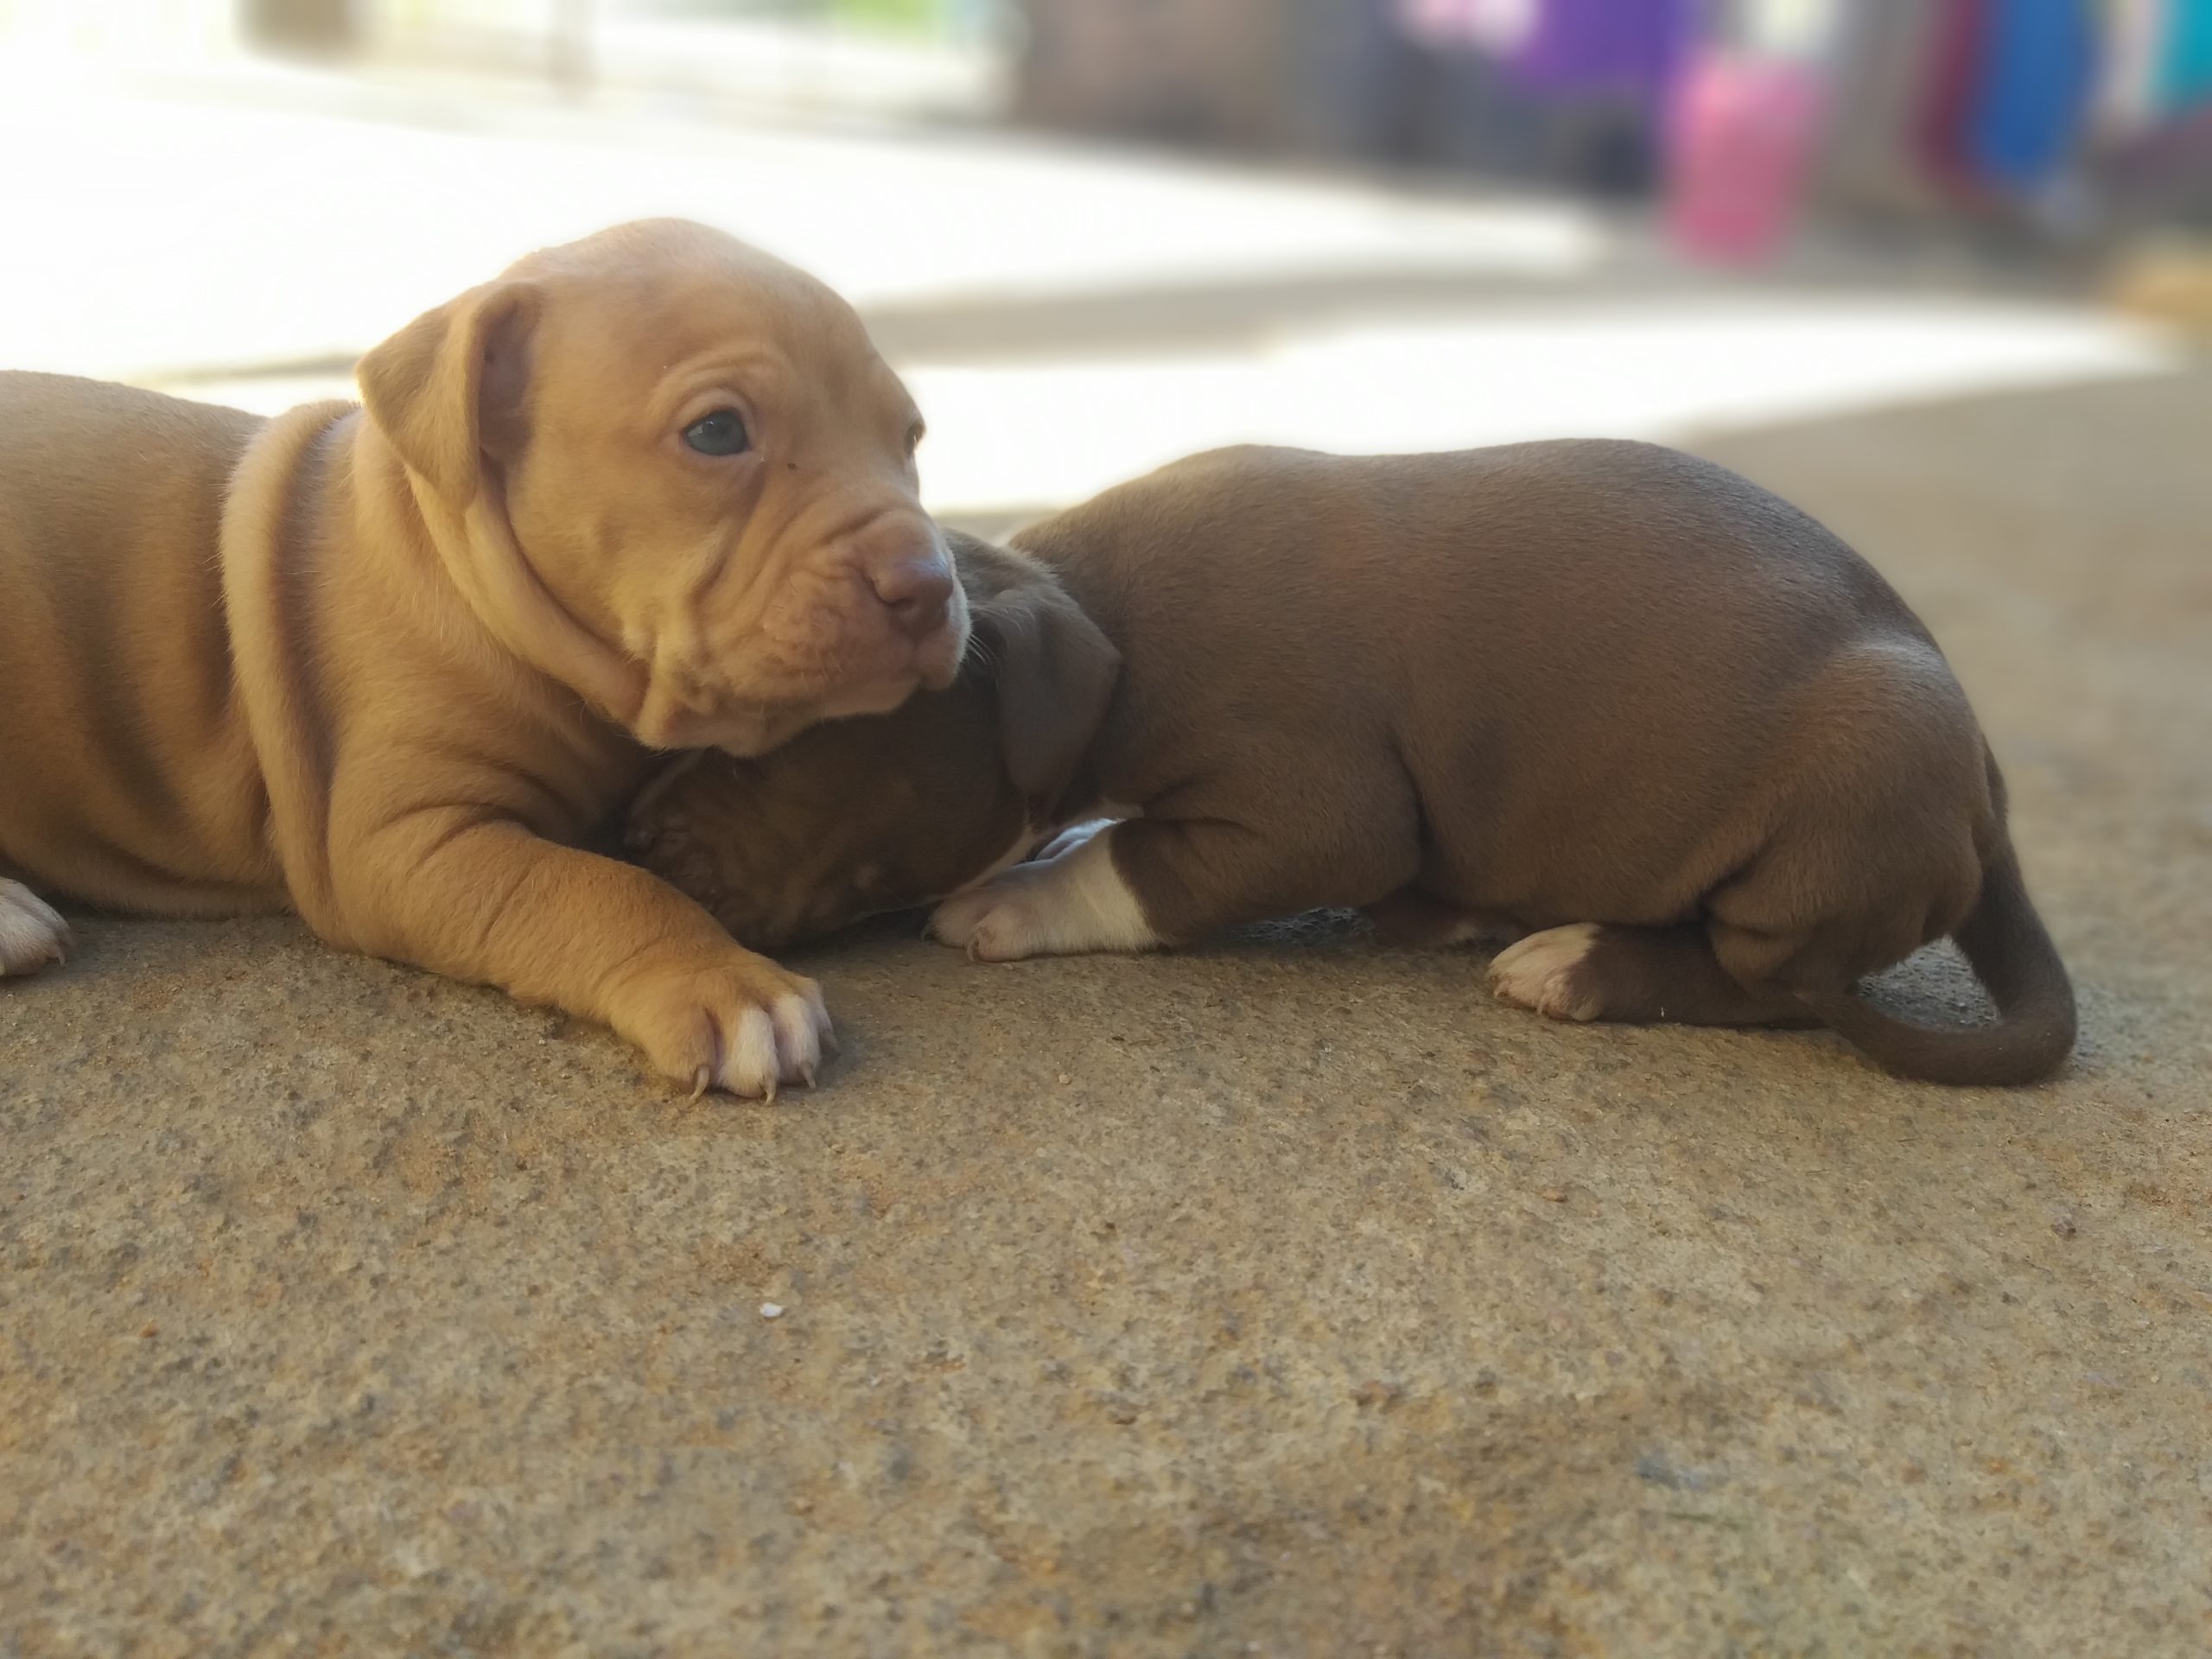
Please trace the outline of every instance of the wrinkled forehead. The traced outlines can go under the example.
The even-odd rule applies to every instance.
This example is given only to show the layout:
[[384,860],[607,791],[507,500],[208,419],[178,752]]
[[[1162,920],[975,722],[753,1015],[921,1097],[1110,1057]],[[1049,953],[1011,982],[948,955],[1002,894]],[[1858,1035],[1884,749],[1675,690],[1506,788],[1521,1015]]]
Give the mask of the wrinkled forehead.
[[524,262],[516,274],[531,277],[545,296],[537,345],[546,372],[577,377],[625,399],[639,399],[673,383],[722,380],[788,404],[808,402],[840,410],[863,405],[911,420],[912,405],[905,387],[876,352],[857,313],[834,291],[805,273],[740,244],[718,238],[687,246],[642,249],[634,257]]

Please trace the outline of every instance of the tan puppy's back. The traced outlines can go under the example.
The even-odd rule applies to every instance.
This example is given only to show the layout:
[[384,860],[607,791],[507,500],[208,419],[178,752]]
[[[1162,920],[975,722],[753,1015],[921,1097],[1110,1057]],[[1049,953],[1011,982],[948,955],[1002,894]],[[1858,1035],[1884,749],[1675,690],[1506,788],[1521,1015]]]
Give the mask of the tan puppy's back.
[[283,882],[262,829],[268,810],[246,730],[236,715],[237,690],[221,598],[219,528],[232,471],[263,422],[245,413],[97,381],[0,371],[0,659],[8,677],[0,717],[0,863],[45,872],[60,886],[134,907],[194,914],[282,905]]

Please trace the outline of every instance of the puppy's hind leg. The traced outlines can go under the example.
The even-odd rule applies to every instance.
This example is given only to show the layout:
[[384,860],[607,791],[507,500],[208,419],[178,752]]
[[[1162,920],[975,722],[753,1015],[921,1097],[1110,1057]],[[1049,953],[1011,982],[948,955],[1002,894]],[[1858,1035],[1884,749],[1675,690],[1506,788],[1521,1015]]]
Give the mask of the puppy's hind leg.
[[1665,928],[1622,927],[1584,923],[1546,929],[1502,950],[1488,969],[1491,986],[1499,1000],[1558,1020],[1648,1024],[1663,1022],[1723,1027],[1817,1025],[1793,999],[1748,990],[1723,968],[1703,925],[1693,924]]
[[63,918],[28,887],[13,880],[0,877],[0,977],[25,976],[66,959],[71,941],[68,925]]

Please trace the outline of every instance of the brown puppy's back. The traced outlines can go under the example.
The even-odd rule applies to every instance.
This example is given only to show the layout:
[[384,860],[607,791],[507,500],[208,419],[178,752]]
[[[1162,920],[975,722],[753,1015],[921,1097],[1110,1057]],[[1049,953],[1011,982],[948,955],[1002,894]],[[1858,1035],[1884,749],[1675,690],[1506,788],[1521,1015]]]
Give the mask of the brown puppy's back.
[[[236,694],[216,548],[230,474],[263,421],[248,414],[106,383],[45,374],[0,371],[0,664],[9,691],[0,704],[0,861],[41,870],[63,888],[105,893],[153,910],[222,911],[283,903],[281,879],[259,826],[268,810]],[[83,741],[55,743],[59,732],[82,733]]]
[[[1094,753],[1099,793],[1173,812],[1268,822],[1340,811],[1365,815],[1364,838],[1395,833],[1421,887],[1535,925],[1592,916],[1651,922],[1679,917],[1773,833],[1782,818],[1829,794],[1857,810],[1885,773],[1941,771],[1947,804],[1990,830],[1980,741],[1965,700],[1926,632],[1871,566],[1819,523],[1722,467],[1648,444],[1593,442],[1529,444],[1459,454],[1362,459],[1248,448],[1198,456],[1109,492],[1015,538],[1056,570],[1125,655],[1122,688]],[[1805,762],[1818,753],[1854,774],[1831,778]],[[1374,811],[1376,794],[1400,798],[1387,816]]]
[[[1743,999],[1707,980],[1713,1015],[1776,1020],[1813,1010],[1895,1071],[1941,1082],[2022,1083],[2049,1073],[2073,1044],[2071,985],[2026,895],[2005,827],[2003,784],[1962,690],[1924,627],[1872,567],[1818,522],[1726,469],[1651,445],[1582,442],[1367,461],[1254,448],[1198,457],[1113,492],[1021,538],[1064,577],[1124,652],[1129,667],[1096,751],[1098,792],[1194,823],[1243,826],[1254,850],[1230,855],[1226,839],[1135,830],[1115,839],[1114,864],[1160,938],[1190,938],[1235,912],[1391,899],[1540,930],[1599,920],[1618,931],[1601,957],[1622,973],[1662,945],[1650,930],[1691,924]],[[1926,1032],[1892,1020],[1847,994],[1855,979],[1955,934],[2004,1017],[1976,1032]]]

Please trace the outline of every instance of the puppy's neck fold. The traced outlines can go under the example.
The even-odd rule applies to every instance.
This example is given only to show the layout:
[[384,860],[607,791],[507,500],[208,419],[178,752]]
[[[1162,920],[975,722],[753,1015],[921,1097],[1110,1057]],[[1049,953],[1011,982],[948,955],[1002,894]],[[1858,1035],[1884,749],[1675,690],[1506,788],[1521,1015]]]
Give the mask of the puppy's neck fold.
[[543,582],[512,533],[498,481],[487,475],[466,505],[458,506],[409,469],[372,422],[364,419],[356,433],[355,468],[362,483],[356,512],[396,517],[407,542],[433,549],[438,568],[467,612],[499,647],[534,671],[576,693],[603,717],[626,728],[635,721],[647,697],[649,671],[584,625]]

